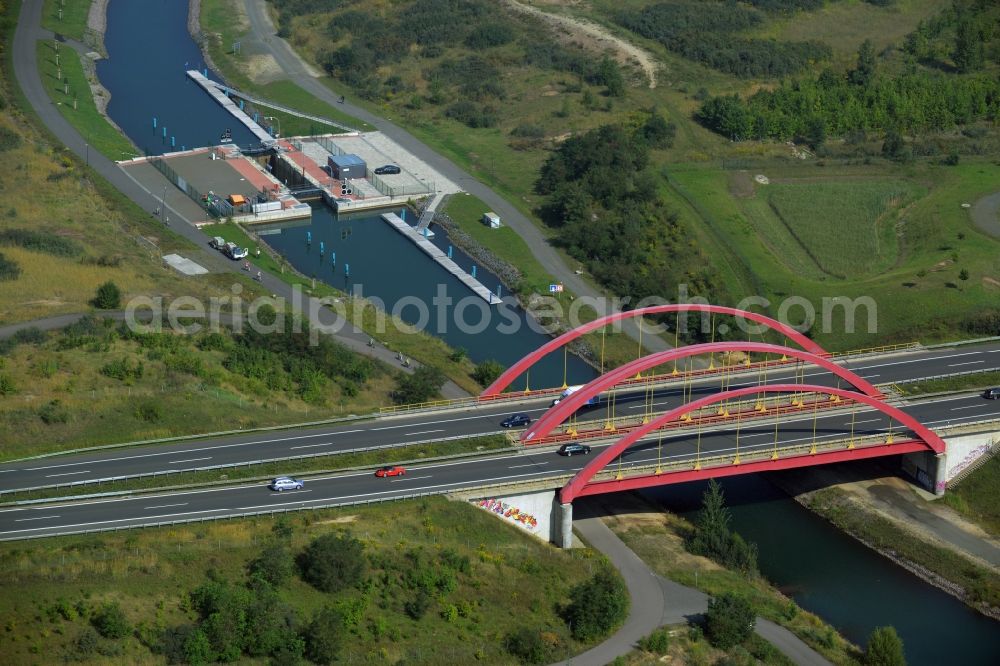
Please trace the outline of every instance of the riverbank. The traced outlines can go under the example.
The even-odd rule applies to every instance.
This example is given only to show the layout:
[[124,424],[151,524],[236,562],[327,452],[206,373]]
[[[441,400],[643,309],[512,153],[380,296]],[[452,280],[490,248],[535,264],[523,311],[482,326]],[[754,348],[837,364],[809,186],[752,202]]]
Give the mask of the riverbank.
[[995,547],[990,536],[944,506],[932,506],[916,497],[905,481],[885,474],[884,468],[868,466],[867,473],[855,467],[830,466],[770,476],[769,480],[797,502],[889,560],[994,620],[1000,620],[1000,572],[989,559]]
[[803,609],[761,576],[750,578],[724,568],[707,558],[691,554],[684,546],[686,536],[693,530],[692,524],[687,520],[650,502],[647,498],[635,493],[620,493],[588,498],[595,511],[605,516],[603,520],[622,541],[656,573],[664,578],[713,596],[733,591],[749,599],[758,615],[784,627],[826,659],[836,664],[856,664],[862,651],[818,616]]

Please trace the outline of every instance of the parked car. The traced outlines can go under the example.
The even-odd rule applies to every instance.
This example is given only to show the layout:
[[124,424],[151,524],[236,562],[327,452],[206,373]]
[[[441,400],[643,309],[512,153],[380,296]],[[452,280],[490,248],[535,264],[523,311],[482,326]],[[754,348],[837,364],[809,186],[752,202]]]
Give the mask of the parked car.
[[405,475],[405,469],[401,466],[384,466],[375,471],[375,476],[380,478],[397,476],[401,476]]
[[581,454],[587,455],[591,453],[591,446],[575,443],[570,444],[565,444],[559,447],[557,451],[559,455],[569,456]]
[[525,426],[531,423],[532,419],[526,414],[522,413],[518,413],[508,417],[501,422],[500,425],[505,428]]
[[304,482],[300,480],[289,477],[277,477],[272,480],[268,486],[272,491],[281,492],[285,490],[301,490],[304,486]]
[[994,400],[1000,399],[1000,387],[996,388],[992,388],[985,390],[982,395],[985,399],[989,399]]
[[226,241],[221,237],[216,236],[209,240],[209,246],[213,248],[213,249],[222,250],[226,247]]
[[232,242],[225,243],[224,253],[233,260],[238,260],[246,258],[249,253],[247,248],[242,248]]
[[388,164],[374,169],[374,173],[378,175],[386,175],[401,174],[401,168],[396,165]]

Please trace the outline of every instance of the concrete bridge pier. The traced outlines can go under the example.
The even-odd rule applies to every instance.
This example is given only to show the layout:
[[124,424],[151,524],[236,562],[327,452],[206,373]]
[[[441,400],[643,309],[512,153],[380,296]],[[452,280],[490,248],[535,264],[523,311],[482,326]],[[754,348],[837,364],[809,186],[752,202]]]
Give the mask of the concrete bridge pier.
[[947,452],[942,452],[934,456],[934,463],[933,467],[934,471],[933,477],[934,481],[933,491],[936,496],[944,496],[947,485]]
[[558,526],[553,535],[553,541],[558,547],[566,549],[571,548],[573,544],[573,512],[571,503],[559,504],[556,512],[558,517]]

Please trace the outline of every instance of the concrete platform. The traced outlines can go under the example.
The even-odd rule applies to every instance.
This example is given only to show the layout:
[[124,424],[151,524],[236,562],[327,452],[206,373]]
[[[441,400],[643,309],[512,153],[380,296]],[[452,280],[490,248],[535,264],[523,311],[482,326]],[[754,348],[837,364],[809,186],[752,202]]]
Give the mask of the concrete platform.
[[497,304],[502,301],[477,280],[463,270],[441,250],[394,213],[386,213],[380,217],[410,239],[422,250],[476,294],[491,304]]
[[207,269],[191,260],[176,254],[163,255],[163,259],[165,263],[179,272],[187,276],[201,275],[209,273]]

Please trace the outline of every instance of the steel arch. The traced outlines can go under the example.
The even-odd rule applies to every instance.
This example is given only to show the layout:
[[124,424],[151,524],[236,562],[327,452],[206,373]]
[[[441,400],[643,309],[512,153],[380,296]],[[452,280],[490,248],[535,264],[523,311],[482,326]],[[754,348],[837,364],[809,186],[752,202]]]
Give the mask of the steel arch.
[[775,384],[777,385],[747,387],[717,393],[680,406],[629,432],[614,444],[601,452],[568,482],[560,492],[561,503],[571,502],[591,479],[624,450],[645,436],[687,413],[721,401],[767,392],[789,393],[803,392],[823,393],[860,402],[876,409],[905,426],[924,442],[927,448],[937,453],[944,453],[946,445],[938,435],[911,416],[877,398],[848,390],[815,385],[791,384]]
[[580,326],[553,339],[538,349],[522,358],[483,391],[482,397],[496,396],[509,386],[513,381],[546,355],[560,348],[571,341],[605,325],[626,319],[648,315],[687,312],[705,312],[737,316],[766,326],[781,333],[807,351],[824,357],[828,353],[816,343],[792,327],[761,314],[729,307],[704,304],[666,304],[613,313]]
[[521,441],[526,442],[537,437],[544,437],[593,397],[605,390],[649,368],[681,358],[707,353],[741,351],[785,355],[823,367],[844,380],[866,395],[876,397],[882,395],[875,387],[855,373],[832,362],[826,358],[797,349],[764,343],[744,342],[718,342],[682,347],[645,356],[613,370],[593,380],[582,388],[561,400],[557,406],[547,411],[544,415],[522,434]]

